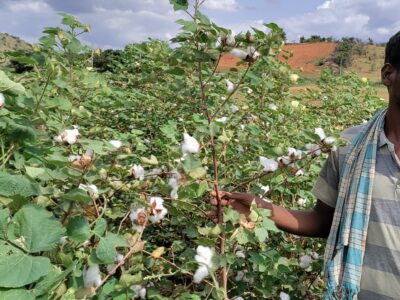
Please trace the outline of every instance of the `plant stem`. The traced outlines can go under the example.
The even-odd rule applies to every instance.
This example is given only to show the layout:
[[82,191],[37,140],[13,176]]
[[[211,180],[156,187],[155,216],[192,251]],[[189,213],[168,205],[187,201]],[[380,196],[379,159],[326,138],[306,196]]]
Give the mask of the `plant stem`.
[[46,80],[46,82],[41,94],[41,95],[37,102],[35,107],[33,116],[37,116],[36,115],[38,111],[42,100],[44,96],[46,90],[50,81],[50,80],[52,73],[53,72],[50,72]]

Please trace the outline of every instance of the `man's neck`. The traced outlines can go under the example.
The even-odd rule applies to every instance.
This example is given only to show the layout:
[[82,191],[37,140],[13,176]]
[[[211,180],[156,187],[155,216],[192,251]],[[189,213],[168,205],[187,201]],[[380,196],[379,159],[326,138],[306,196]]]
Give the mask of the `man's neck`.
[[385,133],[390,142],[397,146],[396,148],[400,147],[400,105],[398,104],[394,101],[389,101],[388,111],[386,115],[385,124]]

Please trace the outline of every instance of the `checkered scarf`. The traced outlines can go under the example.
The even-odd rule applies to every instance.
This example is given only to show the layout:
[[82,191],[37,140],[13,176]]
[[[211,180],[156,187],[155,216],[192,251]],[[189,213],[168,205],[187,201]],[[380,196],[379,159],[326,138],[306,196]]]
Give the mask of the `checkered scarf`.
[[353,141],[347,154],[340,175],[339,189],[336,207],[324,257],[327,283],[327,291],[324,299],[355,300],[360,290],[360,284],[370,211],[375,170],[376,157],[379,133],[383,129],[386,110],[378,112],[366,125]]

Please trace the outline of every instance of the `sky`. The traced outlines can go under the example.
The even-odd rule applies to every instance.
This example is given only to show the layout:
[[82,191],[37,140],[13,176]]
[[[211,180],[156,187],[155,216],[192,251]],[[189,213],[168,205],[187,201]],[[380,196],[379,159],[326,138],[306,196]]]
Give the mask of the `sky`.
[[[364,40],[371,38],[377,42],[386,42],[390,36],[400,30],[400,19],[398,15],[400,11],[400,0],[205,0],[201,11],[212,19],[217,25],[232,29],[235,33],[244,32],[253,27],[262,28],[264,23],[274,22],[286,30],[288,42],[297,42],[301,36],[321,35],[326,37],[331,36],[335,38],[354,36]],[[174,22],[179,19],[188,17],[182,12],[174,12],[168,0],[0,0],[0,31],[15,35],[31,43],[36,43],[41,36],[43,28],[47,26],[56,26],[60,24],[60,17],[57,12],[65,12],[75,15],[80,21],[92,25],[92,32],[85,35],[82,39],[93,47],[108,48],[122,48],[129,43],[144,41],[150,37],[168,40],[177,34],[180,26]]]

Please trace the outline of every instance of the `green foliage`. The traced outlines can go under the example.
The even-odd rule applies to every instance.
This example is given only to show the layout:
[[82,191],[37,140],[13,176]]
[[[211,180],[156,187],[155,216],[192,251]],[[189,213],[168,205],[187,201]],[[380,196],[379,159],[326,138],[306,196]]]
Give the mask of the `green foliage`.
[[[265,24],[265,30],[256,29],[236,36],[234,42],[228,42],[229,30],[215,24],[195,7],[192,19],[178,20],[183,29],[173,40],[176,44],[173,49],[167,43],[155,40],[126,46],[125,50],[97,57],[98,53],[81,43],[78,37],[91,29],[71,16],[62,13],[62,27],[48,27],[32,54],[15,54],[16,58],[34,67],[22,78],[16,74],[0,72],[0,86],[6,100],[0,114],[0,298],[43,299],[74,299],[78,298],[113,299],[137,298],[147,288],[147,299],[230,299],[240,295],[246,299],[277,299],[282,290],[296,299],[320,298],[324,287],[321,278],[322,260],[316,258],[306,270],[299,267],[299,256],[323,251],[324,243],[318,239],[294,238],[277,230],[267,211],[254,207],[247,217],[229,208],[220,211],[222,217],[216,224],[204,214],[211,209],[209,193],[215,189],[246,192],[269,198],[273,202],[287,208],[300,208],[299,198],[307,199],[306,208],[311,208],[315,202],[310,190],[326,156],[306,156],[290,167],[282,167],[274,173],[264,173],[259,163],[259,155],[274,159],[287,153],[288,146],[306,150],[305,143],[323,144],[313,132],[316,127],[324,127],[329,135],[338,135],[344,128],[360,123],[384,105],[371,87],[352,74],[338,78],[329,72],[322,73],[318,90],[308,90],[300,96],[293,96],[289,91],[291,70],[288,64],[278,61],[276,54],[282,50],[284,31],[276,24]],[[227,72],[218,72],[216,66],[222,55],[233,47],[244,49],[255,46],[260,57],[247,57]],[[199,284],[193,284],[193,275],[198,267],[195,257],[198,245],[212,247],[214,254],[209,276]],[[198,140],[200,150],[183,155],[180,143],[185,132]],[[188,1],[170,1],[176,10],[188,9]],[[228,289],[224,289],[219,270],[226,270]],[[65,139],[77,129],[72,125],[79,125],[79,135],[76,140]],[[173,179],[180,185],[176,196],[173,192]],[[227,92],[226,82],[233,81],[234,89]],[[95,279],[88,283],[87,275],[94,270]],[[154,197],[164,198],[163,206],[153,201]],[[121,148],[111,144],[111,139],[121,141]],[[304,171],[304,176],[293,176],[299,169]],[[155,222],[154,217],[160,213],[166,215]],[[98,59],[98,72],[92,67]]]

